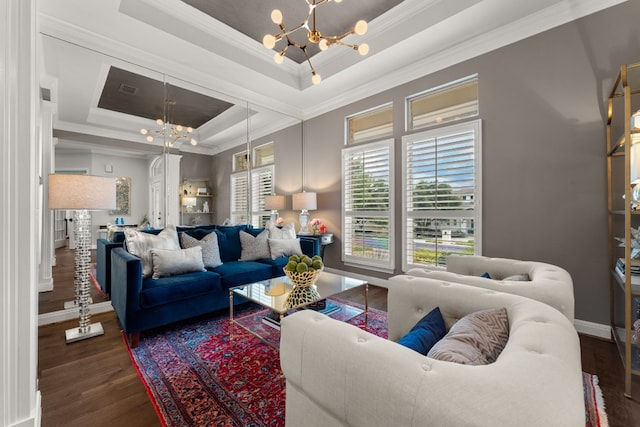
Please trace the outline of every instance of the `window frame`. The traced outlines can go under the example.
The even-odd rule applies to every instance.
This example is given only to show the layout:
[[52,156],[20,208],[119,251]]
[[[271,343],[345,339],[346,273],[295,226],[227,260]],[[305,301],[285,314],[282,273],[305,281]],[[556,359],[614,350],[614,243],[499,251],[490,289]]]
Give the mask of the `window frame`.
[[408,219],[413,218],[441,218],[444,214],[446,218],[467,217],[465,216],[456,216],[456,212],[462,212],[462,210],[439,210],[419,211],[421,214],[415,214],[408,204],[408,180],[408,145],[417,141],[449,136],[458,133],[473,131],[475,135],[474,146],[474,213],[472,217],[474,224],[474,255],[482,255],[482,123],[481,119],[477,119],[435,128],[428,129],[402,137],[402,239],[402,271],[405,272],[412,268],[419,267],[443,268],[439,265],[409,262],[408,246],[409,242]]
[[[395,197],[394,150],[395,142],[393,138],[387,138],[382,140],[343,147],[341,155],[341,167],[342,183],[341,200],[342,204],[341,215],[342,236],[341,255],[342,262],[346,265],[388,273],[393,273],[395,266]],[[386,211],[347,211],[347,194],[346,196],[348,178],[345,173],[347,159],[352,158],[354,152],[361,152],[372,151],[381,149],[388,149],[388,176],[389,182],[388,207]],[[351,241],[346,234],[347,227],[346,225],[347,219],[352,216],[360,216],[379,217],[388,219],[388,260],[381,262],[373,258],[356,256],[347,253],[347,246]]]
[[[394,133],[393,108],[393,102],[389,102],[382,104],[346,117],[345,120],[345,139],[344,146],[354,146],[360,144],[364,144],[384,139],[393,138]],[[366,116],[372,115],[376,112],[382,112],[387,109],[390,110],[392,118],[390,124],[391,128],[389,133],[380,134],[360,140],[351,140],[350,135],[350,121],[355,119],[362,118]]]

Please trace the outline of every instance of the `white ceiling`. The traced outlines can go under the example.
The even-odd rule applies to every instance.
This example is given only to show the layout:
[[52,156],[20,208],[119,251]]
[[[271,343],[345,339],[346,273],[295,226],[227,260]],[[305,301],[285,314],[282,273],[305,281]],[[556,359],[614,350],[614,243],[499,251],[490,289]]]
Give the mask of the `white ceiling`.
[[[138,132],[141,127],[149,127],[149,120],[97,108],[97,101],[109,66],[113,65],[236,104],[228,113],[205,125],[197,147],[182,145],[183,151],[213,154],[246,142],[247,128],[237,120],[251,114],[250,131],[254,138],[307,119],[592,13],[625,1],[619,0],[406,0],[369,23],[369,32],[356,41],[369,43],[370,53],[365,58],[346,48],[334,47],[313,57],[313,64],[324,80],[317,86],[311,85],[308,65],[287,59],[280,65],[274,64],[272,51],[263,47],[261,43],[179,0],[41,0],[39,22],[43,37],[40,56],[43,63],[40,79],[42,87],[49,88],[57,115],[54,124],[65,147],[103,149],[132,153],[158,150],[157,144],[148,144]],[[268,16],[255,15],[255,22],[275,27]],[[262,11],[268,3],[282,4],[276,0],[260,0]]]

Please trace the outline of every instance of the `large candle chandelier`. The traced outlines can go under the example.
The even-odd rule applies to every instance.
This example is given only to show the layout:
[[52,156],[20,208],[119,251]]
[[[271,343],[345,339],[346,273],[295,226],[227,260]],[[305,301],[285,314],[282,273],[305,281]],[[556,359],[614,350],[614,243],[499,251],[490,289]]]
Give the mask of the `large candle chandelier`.
[[[264,36],[263,41],[264,46],[269,49],[273,49],[278,41],[285,38],[288,44],[281,50],[275,53],[274,58],[275,62],[279,64],[283,62],[285,54],[288,48],[292,46],[298,48],[303,52],[310,67],[313,85],[321,82],[321,77],[316,71],[311,63],[307,50],[308,43],[299,44],[291,40],[289,35],[302,28],[307,29],[307,41],[318,45],[319,49],[323,51],[335,44],[348,47],[357,51],[364,56],[369,52],[369,46],[365,43],[357,45],[343,42],[342,39],[351,34],[364,35],[367,31],[367,22],[363,20],[359,20],[352,29],[342,34],[334,36],[325,36],[316,28],[316,7],[321,4],[331,2],[339,3],[343,0],[305,0],[309,7],[309,11],[307,17],[301,24],[290,30],[286,30],[284,25],[282,12],[278,9],[274,9],[271,14],[272,21],[279,26],[280,32],[274,35],[268,34]],[[311,28],[309,23],[311,19]]]
[[193,146],[197,145],[197,141],[192,135],[194,129],[191,127],[183,127],[182,125],[173,123],[173,108],[176,104],[176,102],[172,100],[165,100],[166,107],[165,110],[166,115],[165,120],[159,118],[155,121],[160,128],[161,129],[151,130],[144,128],[140,130],[141,134],[146,135],[146,140],[149,142],[153,142],[155,138],[152,134],[156,134],[156,137],[164,138],[166,147],[179,147],[184,141],[188,141]]

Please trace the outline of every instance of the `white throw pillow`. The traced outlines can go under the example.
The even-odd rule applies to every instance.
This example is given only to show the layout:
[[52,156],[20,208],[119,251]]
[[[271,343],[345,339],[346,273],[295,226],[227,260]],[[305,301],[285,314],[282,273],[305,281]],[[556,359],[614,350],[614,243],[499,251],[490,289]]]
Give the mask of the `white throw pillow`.
[[131,228],[125,228],[124,232],[125,236],[125,241],[128,252],[140,258],[142,262],[143,277],[150,277],[153,272],[153,261],[151,253],[151,249],[180,250],[177,232],[175,225],[168,225],[157,235],[138,231]]
[[276,239],[296,239],[297,237],[293,221],[284,225],[280,228],[276,226],[269,220],[264,227],[269,231],[269,238]]
[[271,257],[273,259],[284,256],[298,255],[302,255],[302,252],[299,239],[275,239],[269,238],[268,241]]
[[162,277],[172,276],[192,272],[199,272],[206,271],[203,262],[201,246],[196,246],[188,249],[176,250],[151,249],[153,261],[153,279],[158,279]]

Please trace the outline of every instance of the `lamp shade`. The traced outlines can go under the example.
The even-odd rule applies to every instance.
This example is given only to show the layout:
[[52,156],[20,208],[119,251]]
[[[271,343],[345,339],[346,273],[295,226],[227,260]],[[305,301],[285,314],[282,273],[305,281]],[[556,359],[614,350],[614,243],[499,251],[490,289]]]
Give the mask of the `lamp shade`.
[[293,210],[313,210],[317,209],[317,198],[315,192],[302,192],[300,193],[293,194],[292,199],[292,204]]
[[89,210],[111,210],[116,208],[116,182],[115,178],[86,175],[68,174],[49,174],[48,196],[50,209]]
[[264,199],[264,205],[265,209],[270,210],[281,210],[285,209],[285,205],[286,201],[284,195],[267,195]]

